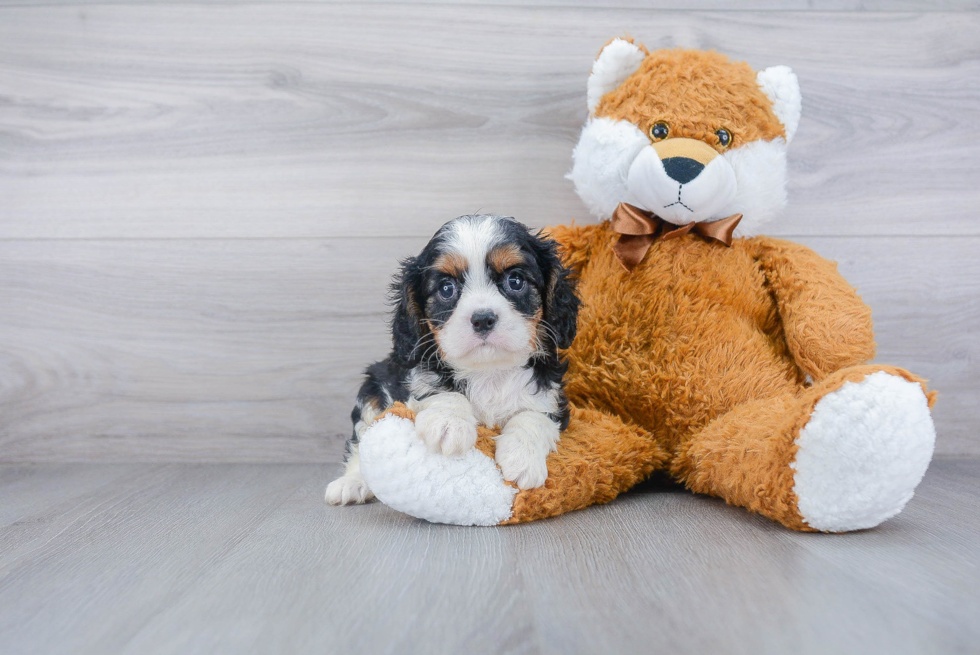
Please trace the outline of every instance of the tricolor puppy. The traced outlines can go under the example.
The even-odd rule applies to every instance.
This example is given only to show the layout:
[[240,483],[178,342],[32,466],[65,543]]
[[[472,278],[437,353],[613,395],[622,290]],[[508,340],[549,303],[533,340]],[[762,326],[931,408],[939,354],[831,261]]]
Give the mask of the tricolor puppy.
[[505,479],[525,489],[541,486],[547,478],[546,455],[555,449],[561,430],[567,426],[568,410],[562,382],[566,366],[557,351],[569,347],[574,337],[579,303],[553,241],[534,234],[513,218],[485,215],[460,216],[444,225],[418,256],[405,261],[392,287],[395,304],[392,326],[393,349],[388,358],[369,367],[352,413],[353,435],[347,443],[346,473],[326,488],[326,501],[331,504],[362,503],[373,496],[359,470],[358,440],[377,415],[399,400],[417,412],[416,431],[428,446],[447,455],[460,454],[475,446],[478,424],[501,429],[496,441],[496,458]]

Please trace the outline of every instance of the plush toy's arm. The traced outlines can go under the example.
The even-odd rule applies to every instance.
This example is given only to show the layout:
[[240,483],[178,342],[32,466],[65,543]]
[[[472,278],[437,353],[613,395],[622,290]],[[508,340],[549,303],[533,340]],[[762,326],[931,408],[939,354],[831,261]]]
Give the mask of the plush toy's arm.
[[800,369],[816,380],[845,367],[865,363],[874,357],[875,345],[870,308],[858,296],[854,288],[838,273],[836,264],[822,258],[804,246],[775,239],[759,238],[753,240],[757,249],[756,256],[767,278],[776,301],[788,346]]
[[553,239],[558,242],[563,264],[577,274],[581,272],[582,268],[589,259],[592,245],[596,242],[597,235],[604,229],[602,224],[590,224],[586,225],[561,225],[544,228],[542,234]]

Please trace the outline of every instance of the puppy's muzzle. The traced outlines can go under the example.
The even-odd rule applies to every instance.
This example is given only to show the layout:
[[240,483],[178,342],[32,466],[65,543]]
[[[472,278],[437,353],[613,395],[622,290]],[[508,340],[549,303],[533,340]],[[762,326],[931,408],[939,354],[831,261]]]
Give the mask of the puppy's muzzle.
[[498,320],[497,314],[490,310],[480,310],[473,313],[470,320],[474,331],[479,335],[484,337],[492,331]]

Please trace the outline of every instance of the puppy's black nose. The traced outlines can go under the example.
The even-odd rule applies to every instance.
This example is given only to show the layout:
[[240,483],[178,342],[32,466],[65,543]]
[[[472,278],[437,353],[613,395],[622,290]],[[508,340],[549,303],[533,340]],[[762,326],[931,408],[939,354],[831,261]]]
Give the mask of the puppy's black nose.
[[682,184],[685,184],[696,178],[704,168],[704,165],[693,159],[686,157],[669,157],[662,160],[665,172],[669,177]]
[[498,319],[497,315],[493,311],[487,310],[480,310],[472,314],[471,319],[471,323],[475,332],[481,335],[485,335],[492,330]]

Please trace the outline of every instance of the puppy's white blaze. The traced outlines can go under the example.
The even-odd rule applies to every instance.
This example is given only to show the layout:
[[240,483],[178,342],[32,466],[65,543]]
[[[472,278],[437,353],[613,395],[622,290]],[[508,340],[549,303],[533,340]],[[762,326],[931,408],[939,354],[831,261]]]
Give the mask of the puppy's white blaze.
[[451,224],[449,232],[445,237],[444,245],[445,251],[457,253],[466,259],[468,263],[468,282],[471,278],[476,287],[489,283],[486,276],[485,264],[488,253],[494,245],[500,242],[503,236],[498,227],[498,222],[489,216],[475,216],[458,220]]
[[693,221],[702,222],[725,217],[730,214],[719,215],[735,196],[737,191],[736,178],[729,161],[717,156],[690,182],[682,184],[669,177],[655,149],[650,146],[643,149],[635,159],[630,167],[627,179],[628,191],[627,202],[652,212],[667,221],[679,225],[684,225]]

